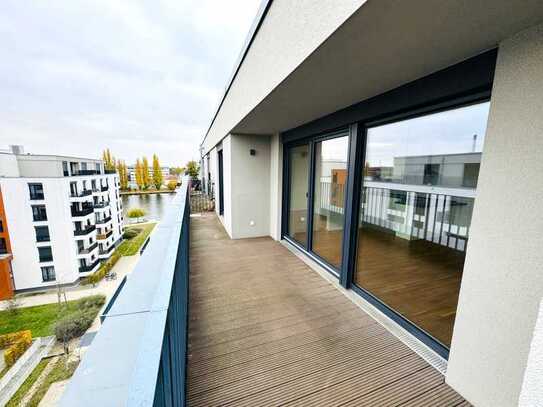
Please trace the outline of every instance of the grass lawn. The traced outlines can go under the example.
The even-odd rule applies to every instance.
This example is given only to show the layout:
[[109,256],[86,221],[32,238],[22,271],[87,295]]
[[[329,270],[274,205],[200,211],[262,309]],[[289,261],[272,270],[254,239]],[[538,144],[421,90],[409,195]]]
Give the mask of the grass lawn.
[[128,240],[124,240],[115,250],[122,256],[130,256],[134,255],[138,253],[141,247],[151,232],[156,225],[156,223],[148,223],[141,225],[137,225],[125,227],[125,230],[132,229],[139,229],[141,230],[138,235]]
[[69,379],[72,376],[78,365],[78,361],[68,361],[67,363],[65,357],[60,357],[55,363],[54,367],[47,375],[44,381],[39,386],[34,393],[27,406],[33,407],[37,407],[47,392],[49,388],[53,383]]
[[[54,327],[55,323],[59,317],[75,313],[80,309],[82,303],[88,296],[79,300],[69,301],[59,309],[58,303],[47,304],[36,306],[18,308],[16,314],[6,310],[0,312],[0,335],[30,329],[33,337],[49,336],[54,334]],[[100,307],[96,306],[93,309],[97,315]]]
[[12,397],[6,405],[6,407],[16,407],[20,406],[22,400],[41,374],[50,361],[50,359],[42,359],[27,378]]

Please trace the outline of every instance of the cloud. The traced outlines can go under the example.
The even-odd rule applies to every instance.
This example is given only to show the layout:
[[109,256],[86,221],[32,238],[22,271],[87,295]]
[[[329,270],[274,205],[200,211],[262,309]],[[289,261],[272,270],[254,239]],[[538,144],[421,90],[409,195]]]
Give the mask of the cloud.
[[95,0],[89,1],[52,0],[47,2],[25,2],[6,0],[0,6],[0,49],[4,50],[0,63],[0,97],[3,101],[3,108],[0,112],[0,149],[8,144],[24,144],[27,151],[39,153],[55,153],[97,157],[105,146],[130,163],[141,155],[156,152],[165,164],[180,164],[197,156],[197,146],[209,123],[259,5],[259,0],[199,1],[164,0],[142,1]]

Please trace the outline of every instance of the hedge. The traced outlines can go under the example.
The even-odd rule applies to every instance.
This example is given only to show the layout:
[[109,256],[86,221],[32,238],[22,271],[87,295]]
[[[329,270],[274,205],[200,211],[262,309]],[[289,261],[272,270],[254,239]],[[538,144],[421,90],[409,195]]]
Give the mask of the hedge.
[[55,335],[57,340],[61,341],[65,340],[68,341],[72,339],[83,335],[92,324],[94,319],[94,312],[86,310],[80,310],[75,313],[60,319],[55,326]]
[[105,276],[113,267],[117,262],[120,259],[121,255],[115,250],[107,261],[103,262],[100,267],[96,272],[89,276],[84,279],[83,284],[95,284],[102,280]]
[[0,348],[8,347],[4,352],[4,360],[7,367],[11,367],[24,353],[32,344],[32,335],[30,330],[25,330],[0,336]]

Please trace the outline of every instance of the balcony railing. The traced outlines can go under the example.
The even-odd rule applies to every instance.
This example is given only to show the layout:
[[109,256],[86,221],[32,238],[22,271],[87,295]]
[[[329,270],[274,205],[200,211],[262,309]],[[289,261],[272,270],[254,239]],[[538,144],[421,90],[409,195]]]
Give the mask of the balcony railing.
[[116,246],[112,245],[107,248],[108,249],[103,250],[99,250],[99,255],[105,255],[110,253],[115,247]]
[[98,243],[96,242],[90,246],[86,248],[79,248],[78,250],[78,254],[89,254],[98,247]]
[[105,320],[71,380],[60,402],[61,406],[94,406],[98,405],[117,406],[184,406],[186,395],[186,376],[189,252],[189,209],[187,191],[187,183],[185,181],[171,204],[168,212],[153,234],[153,238],[122,290],[110,308]]
[[81,236],[86,235],[90,233],[96,229],[96,227],[95,225],[91,225],[87,227],[88,228],[78,230],[74,230],[74,236]]
[[108,238],[112,235],[113,231],[114,230],[111,230],[105,233],[100,233],[96,235],[96,238],[100,240],[104,240]]
[[97,219],[96,222],[98,224],[104,224],[112,220],[111,216],[108,216],[108,217],[101,219]]
[[81,273],[85,272],[89,272],[93,270],[98,264],[100,261],[100,259],[97,259],[92,263],[88,265],[81,265],[79,268],[79,272]]
[[85,189],[80,192],[76,191],[71,192],[71,195],[69,195],[73,198],[82,197],[88,196],[92,194],[92,190],[90,189]]
[[116,170],[111,170],[107,169],[103,172],[105,172],[105,174],[115,174],[116,172]]
[[109,191],[108,190],[108,185],[104,185],[106,186],[101,186],[100,188],[101,192]]
[[86,216],[93,213],[94,212],[94,208],[91,206],[87,207],[84,207],[81,209],[76,208],[72,207],[71,209],[71,213],[72,217],[79,217]]
[[95,209],[100,209],[108,207],[110,203],[108,202],[98,202],[93,205]]
[[77,171],[72,171],[72,175],[75,176],[95,175],[100,174],[100,172],[96,170],[75,170]]

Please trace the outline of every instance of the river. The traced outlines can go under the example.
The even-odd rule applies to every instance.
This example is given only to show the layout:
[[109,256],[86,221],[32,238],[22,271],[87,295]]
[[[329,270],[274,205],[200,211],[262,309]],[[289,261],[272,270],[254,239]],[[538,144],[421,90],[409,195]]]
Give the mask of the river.
[[145,220],[153,220],[160,221],[166,212],[170,202],[172,201],[175,195],[174,193],[164,193],[160,194],[152,194],[130,195],[122,195],[123,213],[125,219],[125,223],[129,225],[130,220],[127,215],[128,210],[135,208],[140,208],[144,210],[146,214],[145,216]]

